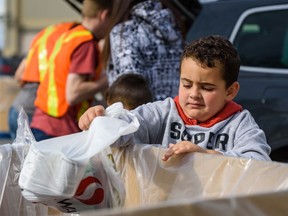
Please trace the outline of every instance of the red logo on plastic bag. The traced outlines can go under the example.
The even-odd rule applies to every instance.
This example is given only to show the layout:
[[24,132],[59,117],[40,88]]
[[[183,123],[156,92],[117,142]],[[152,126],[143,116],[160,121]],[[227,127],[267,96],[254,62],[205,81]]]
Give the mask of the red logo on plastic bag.
[[[98,204],[102,202],[104,198],[104,190],[102,187],[103,186],[101,182],[96,178],[91,176],[87,176],[89,177],[84,178],[80,183],[75,194],[75,198],[81,202],[87,205],[94,205]],[[89,186],[91,186],[90,187],[88,190],[91,190],[91,187],[94,188],[92,189],[96,188],[93,193],[93,194],[90,198],[86,199],[84,199],[80,198],[81,194],[82,196]],[[92,186],[89,185],[95,184],[96,185]],[[100,185],[101,187],[97,187]]]

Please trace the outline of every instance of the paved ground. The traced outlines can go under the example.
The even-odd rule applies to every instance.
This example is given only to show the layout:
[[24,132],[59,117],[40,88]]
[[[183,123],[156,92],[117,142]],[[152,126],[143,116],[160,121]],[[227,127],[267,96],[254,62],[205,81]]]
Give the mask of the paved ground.
[[11,143],[10,144],[13,142],[9,139],[2,139],[1,137],[0,141],[0,145],[3,144]]

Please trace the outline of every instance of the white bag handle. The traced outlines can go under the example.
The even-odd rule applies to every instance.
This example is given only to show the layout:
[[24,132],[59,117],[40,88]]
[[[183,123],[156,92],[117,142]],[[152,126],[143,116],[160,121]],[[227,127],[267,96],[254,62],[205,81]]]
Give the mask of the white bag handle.
[[[123,108],[123,104],[121,102],[117,102],[108,107],[105,112],[105,116],[99,116],[95,118],[92,122],[88,131],[88,136],[87,134],[86,142],[81,146],[79,146],[78,151],[74,151],[78,158],[81,160],[81,157],[78,156],[82,155],[86,157],[86,158],[90,158],[103,150],[108,147],[112,144],[121,136],[133,133],[138,130],[140,124],[137,118],[131,113],[127,110]],[[132,118],[130,123],[118,118],[122,115],[128,115]]]

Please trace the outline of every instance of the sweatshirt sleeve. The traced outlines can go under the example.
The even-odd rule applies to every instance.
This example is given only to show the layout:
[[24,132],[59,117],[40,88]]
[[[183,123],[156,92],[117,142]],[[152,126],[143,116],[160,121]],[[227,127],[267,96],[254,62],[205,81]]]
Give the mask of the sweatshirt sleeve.
[[271,147],[267,143],[265,134],[263,130],[259,128],[258,124],[255,121],[251,114],[246,110],[236,117],[236,119],[232,120],[237,126],[235,134],[235,138],[232,147],[225,152],[223,152],[223,155],[249,158],[259,160],[267,161],[271,161],[269,155],[271,151]]
[[[173,99],[169,98],[163,101],[159,101],[142,105],[131,111],[137,118],[140,124],[140,126],[138,130],[132,134],[126,135],[121,137],[113,146],[124,146],[128,145],[132,143],[137,144],[154,144],[158,145],[163,143],[163,138],[166,134],[165,133],[167,120],[169,115],[171,115],[171,108],[173,103]],[[129,122],[128,116],[122,116],[121,119]]]

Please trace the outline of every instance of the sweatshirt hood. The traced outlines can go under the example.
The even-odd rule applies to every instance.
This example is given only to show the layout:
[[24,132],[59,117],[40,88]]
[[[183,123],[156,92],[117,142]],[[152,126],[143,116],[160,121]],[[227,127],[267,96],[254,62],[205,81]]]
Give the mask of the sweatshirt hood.
[[169,41],[174,41],[178,39],[180,35],[181,36],[179,31],[177,30],[176,25],[173,14],[172,14],[171,10],[162,7],[161,3],[149,0],[140,3],[136,5],[132,8],[131,15],[143,20],[148,24],[151,25],[155,32],[157,36],[157,37],[162,38]]

